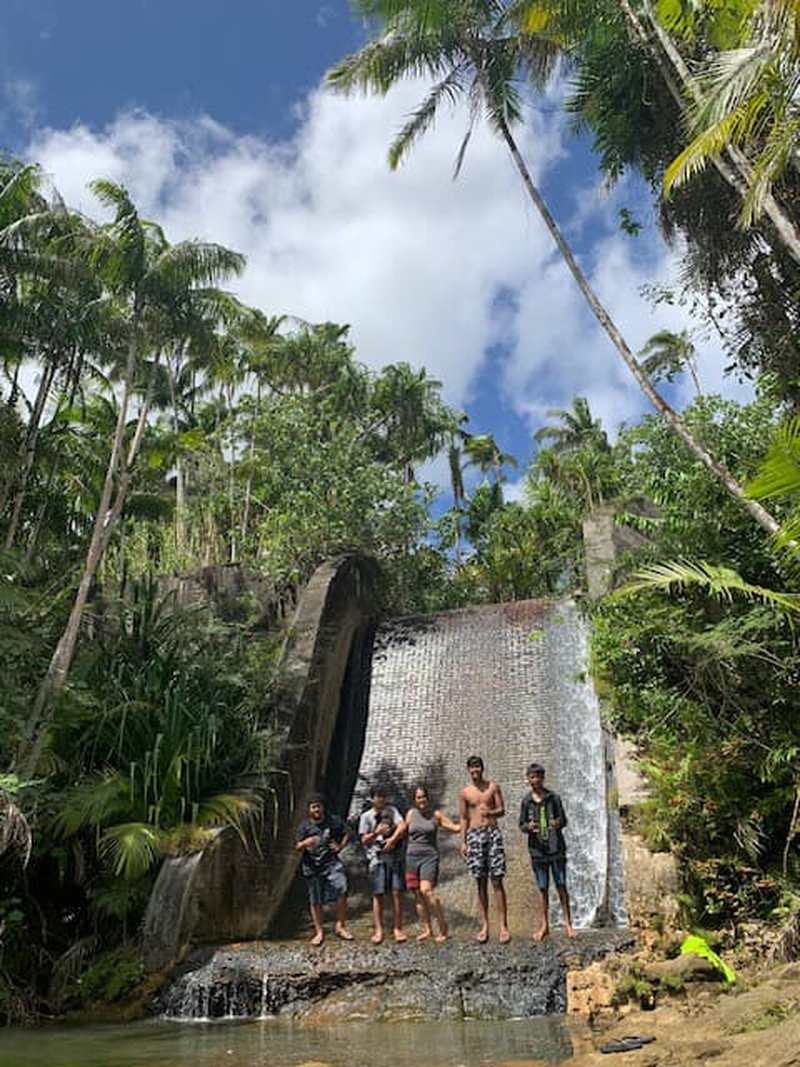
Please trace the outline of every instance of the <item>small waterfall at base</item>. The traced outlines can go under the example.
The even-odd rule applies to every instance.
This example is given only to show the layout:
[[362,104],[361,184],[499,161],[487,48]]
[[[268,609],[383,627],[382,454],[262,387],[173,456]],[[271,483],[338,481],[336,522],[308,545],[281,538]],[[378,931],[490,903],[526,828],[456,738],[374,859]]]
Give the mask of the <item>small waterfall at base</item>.
[[[524,771],[531,760],[545,764],[548,786],[562,796],[567,813],[568,875],[574,922],[582,929],[598,925],[624,925],[626,919],[622,894],[622,865],[617,812],[609,803],[610,765],[597,700],[588,671],[588,630],[573,602],[525,601],[392,621],[381,627],[376,635],[367,730],[360,772],[362,784],[387,775],[407,805],[414,781],[425,780],[435,804],[455,814],[459,790],[466,782],[465,759],[474,752],[484,759],[488,776],[499,782],[505,794],[506,816],[502,823],[509,868],[506,882],[511,932],[529,936],[534,918],[534,889],[525,839],[516,826],[520,800],[527,788]],[[443,835],[441,891],[444,906],[456,926],[475,922],[474,890],[452,836]],[[559,922],[556,894],[551,892],[554,926]],[[354,802],[353,815],[364,807],[364,799]]]

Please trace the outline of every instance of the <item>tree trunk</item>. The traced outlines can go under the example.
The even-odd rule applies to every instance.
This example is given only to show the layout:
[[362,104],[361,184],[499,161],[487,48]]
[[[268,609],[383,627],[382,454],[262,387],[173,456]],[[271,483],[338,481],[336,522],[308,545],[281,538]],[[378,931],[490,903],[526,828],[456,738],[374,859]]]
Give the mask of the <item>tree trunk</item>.
[[[682,112],[685,113],[685,95],[695,103],[699,101],[699,92],[695,82],[679,51],[652,11],[650,4],[645,0],[644,7],[649,22],[663,51],[663,56],[654,46],[628,0],[619,0],[621,8],[636,34],[647,48],[661,71],[670,92]],[[725,150],[730,163],[720,157],[713,160],[713,164],[723,179],[744,199],[752,183],[752,172],[749,162],[739,149],[729,145]],[[800,264],[800,233],[773,196],[770,192],[764,199],[764,211],[770,220],[779,238],[795,261]],[[680,88],[676,83],[669,68],[664,61],[664,55],[680,81]]]
[[178,368],[178,356],[176,352],[175,369],[167,360],[167,371],[172,409],[172,420],[176,446],[176,510],[175,514],[176,528],[176,543],[179,556],[186,550],[186,496],[185,471],[178,441],[179,431],[179,421],[175,380]]
[[741,486],[722,463],[717,460],[700,444],[680,417],[657,392],[592,288],[560,231],[543,198],[533,181],[506,122],[502,120],[500,129],[530,197],[543,219],[569,269],[598,321],[612,341],[642,390],[653,406],[667,421],[690,450],[706,467],[732,496],[736,498],[765,531],[774,535],[780,524],[757,502],[747,498]]
[[116,475],[122,453],[129,401],[137,358],[138,336],[138,315],[135,311],[126,369],[124,384],[105,480],[82,575],[66,627],[57,645],[39,689],[32,713],[20,742],[16,762],[24,779],[33,776],[38,762],[47,727],[57,702],[63,691],[75,652],[83,614],[96,573],[110,536],[114,511],[118,514],[121,507],[110,510]]
[[4,542],[4,549],[10,549],[14,543],[30,475],[35,459],[38,432],[47,399],[55,376],[56,366],[54,357],[52,352],[43,371],[36,397],[22,446],[22,460],[20,474],[20,482],[15,495],[12,513]]

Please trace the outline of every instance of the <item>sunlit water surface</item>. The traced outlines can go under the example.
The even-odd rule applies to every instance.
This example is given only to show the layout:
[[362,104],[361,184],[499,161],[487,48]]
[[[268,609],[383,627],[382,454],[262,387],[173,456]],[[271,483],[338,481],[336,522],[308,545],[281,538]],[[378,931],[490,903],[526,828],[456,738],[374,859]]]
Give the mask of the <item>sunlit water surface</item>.
[[116,1026],[85,1026],[17,1029],[0,1032],[0,1064],[4,1067],[208,1067],[302,1067],[469,1067],[537,1061],[559,1063],[572,1056],[572,1041],[562,1017],[554,1016],[502,1022],[436,1021],[420,1023],[360,1023],[313,1028],[272,1020],[188,1024],[153,1021]]

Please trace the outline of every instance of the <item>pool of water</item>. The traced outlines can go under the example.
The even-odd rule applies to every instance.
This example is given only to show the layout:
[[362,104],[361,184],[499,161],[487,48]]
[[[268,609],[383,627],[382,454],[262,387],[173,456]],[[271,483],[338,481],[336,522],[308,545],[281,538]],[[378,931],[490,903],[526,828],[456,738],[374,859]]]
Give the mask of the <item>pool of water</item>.
[[167,1023],[160,1019],[123,1025],[66,1026],[0,1030],[0,1064],[4,1067],[185,1067],[343,1067],[473,1067],[537,1062],[559,1063],[572,1057],[573,1042],[562,1016],[501,1022],[441,1021],[418,1023],[353,1023],[315,1028],[276,1020],[206,1023]]

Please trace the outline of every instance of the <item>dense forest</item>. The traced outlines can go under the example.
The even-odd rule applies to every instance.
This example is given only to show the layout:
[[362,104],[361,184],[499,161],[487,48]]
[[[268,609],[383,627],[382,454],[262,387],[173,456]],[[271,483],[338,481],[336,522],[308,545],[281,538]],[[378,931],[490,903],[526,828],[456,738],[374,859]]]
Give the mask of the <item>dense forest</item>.
[[[276,752],[270,709],[280,697],[276,644],[249,642],[247,621],[223,634],[207,612],[177,609],[165,579],[214,565],[241,563],[290,600],[322,560],[349,551],[367,552],[380,562],[384,611],[397,614],[569,593],[585,603],[583,520],[601,505],[645,535],[645,545],[620,563],[614,595],[590,606],[594,676],[611,724],[637,743],[653,792],[637,819],[649,842],[680,857],[692,920],[706,925],[785,920],[800,908],[800,770],[798,594],[800,451],[797,321],[800,262],[797,159],[798,9],[788,0],[359,0],[355,8],[375,30],[371,42],[329,73],[332,90],[385,93],[401,77],[424,76],[423,101],[389,148],[393,167],[432,126],[438,108],[464,96],[473,122],[487,121],[512,160],[590,306],[655,409],[635,425],[603,428],[582,396],[534,433],[521,503],[504,500],[504,483],[518,462],[443,400],[441,384],[405,362],[372,373],[359,361],[344,326],[301,322],[289,310],[247,308],[226,289],[245,266],[237,252],[200,240],[173,243],[157,222],[142,217],[126,189],[100,177],[93,186],[101,222],[71,210],[34,161],[0,160],[0,769],[0,1016],[15,1021],[124,993],[141,978],[135,937],[161,857],[201,846],[209,826],[257,821]],[[695,331],[659,331],[635,354],[594,293],[529,173],[514,135],[528,95],[562,78],[575,129],[592,137],[607,183],[634,172],[648,182],[663,231],[683,256],[679,285],[649,295],[654,305],[679,302],[692,312]],[[703,392],[703,346],[711,329],[722,339],[732,373],[753,381],[753,400],[742,405]],[[425,483],[426,463],[441,454],[449,459],[450,491]],[[688,375],[697,396],[682,412],[669,405],[670,383]],[[639,224],[623,209],[619,225],[635,242]],[[456,167],[470,165],[465,139]]]

